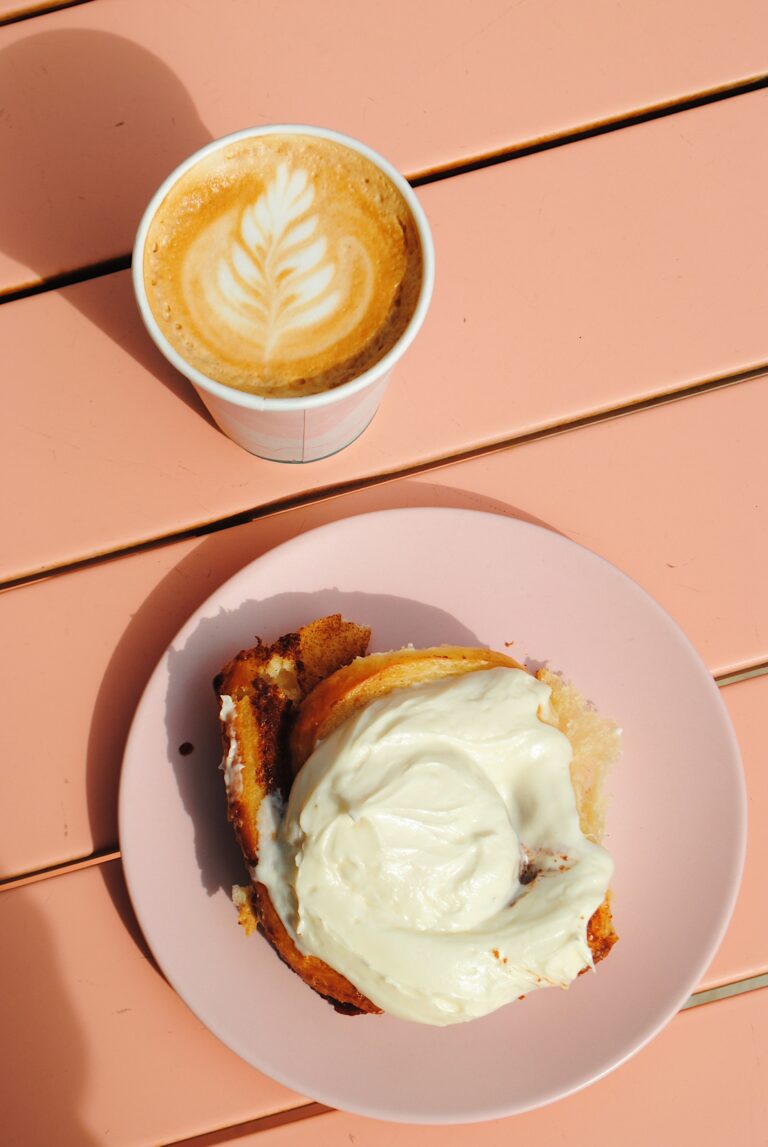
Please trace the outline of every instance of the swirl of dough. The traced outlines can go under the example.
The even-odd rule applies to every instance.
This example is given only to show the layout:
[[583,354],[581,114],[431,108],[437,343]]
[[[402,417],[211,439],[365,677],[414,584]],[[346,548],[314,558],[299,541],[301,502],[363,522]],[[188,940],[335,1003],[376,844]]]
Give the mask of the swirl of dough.
[[572,752],[569,739],[549,722],[549,687],[519,669],[496,668],[395,691],[370,703],[322,741],[296,777],[284,816],[267,800],[259,836],[264,843],[256,873],[298,946],[336,969],[386,1013],[440,1026],[481,1016],[547,983],[565,987],[592,961],[586,933],[588,919],[603,900],[613,868],[608,852],[582,835],[569,769]]

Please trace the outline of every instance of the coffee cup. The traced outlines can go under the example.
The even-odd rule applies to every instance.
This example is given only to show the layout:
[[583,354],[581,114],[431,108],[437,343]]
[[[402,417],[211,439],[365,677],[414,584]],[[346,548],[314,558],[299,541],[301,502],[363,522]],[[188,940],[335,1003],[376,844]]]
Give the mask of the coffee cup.
[[251,453],[276,461],[309,462],[336,453],[361,435],[375,415],[394,366],[410,345],[426,315],[434,282],[434,252],[427,219],[410,185],[388,162],[367,146],[338,132],[306,125],[273,125],[241,131],[208,144],[177,167],[153,196],[142,218],[133,250],[133,284],[142,320],[161,353],[191,382],[223,433]]

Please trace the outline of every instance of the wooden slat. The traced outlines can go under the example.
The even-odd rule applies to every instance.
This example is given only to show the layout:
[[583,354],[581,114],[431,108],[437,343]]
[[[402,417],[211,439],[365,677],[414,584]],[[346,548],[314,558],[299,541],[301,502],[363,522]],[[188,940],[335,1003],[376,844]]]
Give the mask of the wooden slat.
[[190,388],[159,356],[140,326],[125,273],[0,307],[7,404],[0,426],[0,481],[21,496],[6,498],[0,512],[0,577],[8,578],[166,533],[319,487],[374,475],[672,390],[768,361],[766,254],[759,237],[764,208],[763,154],[755,145],[768,123],[768,91],[428,186],[419,192],[434,224],[439,275],[432,312],[412,349],[399,367],[380,413],[359,441],[332,459],[289,468],[255,459],[226,440],[203,416]]
[[[763,382],[753,382],[443,469],[418,480],[395,483],[213,535],[107,563],[0,595],[0,625],[6,647],[0,690],[15,720],[4,722],[0,758],[25,765],[4,770],[0,784],[0,833],[4,876],[84,855],[116,841],[116,786],[124,738],[141,690],[159,656],[188,615],[229,575],[275,544],[325,522],[390,505],[455,505],[523,515],[542,522],[602,554],[643,584],[689,633],[714,673],[767,659],[768,605],[761,580],[768,560],[762,431],[767,414],[768,390]],[[736,942],[727,945],[708,976],[707,984],[768,968],[768,926],[755,908],[761,886],[750,884]],[[748,768],[755,817],[766,816],[766,797],[759,778],[765,743],[760,701],[768,687],[768,677],[728,688],[726,697],[747,698],[733,709]],[[768,860],[760,834],[752,834],[751,869],[760,874]],[[724,440],[732,443],[740,466],[712,465]],[[29,736],[39,725],[40,693],[44,679],[47,737]],[[34,816],[18,816],[18,808],[34,808]]]
[[[507,1147],[514,1143],[566,1144],[570,1147],[592,1147],[596,1142],[617,1141],[624,1147],[646,1147],[650,1144],[696,1143],[698,1147],[722,1147],[723,1143],[738,1143],[743,1147],[763,1147],[768,1119],[764,1066],[768,1057],[768,991],[763,990],[697,1009],[678,1017],[650,1046],[612,1074],[578,1094],[541,1109],[506,1120],[454,1127],[417,1127],[381,1122],[336,1112],[253,1133],[216,1132],[191,1143],[187,1147],[347,1147],[467,1147]],[[513,1051],[509,1070],[515,1070]]]
[[3,1143],[15,1147],[50,1144],[60,1147],[87,1147],[108,1143],[123,1147],[144,1147],[199,1132],[211,1126],[249,1119],[299,1103],[299,1097],[244,1064],[201,1025],[160,975],[147,953],[129,906],[118,862],[61,877],[6,893],[0,899],[0,931],[3,937],[3,989],[0,1001],[5,1067],[0,1080]]
[[295,0],[269,5],[233,0],[215,7],[206,0],[103,0],[0,29],[0,143],[5,169],[15,174],[0,187],[0,289],[7,289],[127,252],[144,203],[175,163],[212,137],[262,122],[319,122],[362,137],[410,175],[754,77],[765,69],[766,10],[757,0],[736,0],[725,10],[718,0],[654,0],[639,7],[592,0],[564,5],[555,20],[546,6],[479,0],[471,6],[398,0],[382,5],[341,0],[314,5]]

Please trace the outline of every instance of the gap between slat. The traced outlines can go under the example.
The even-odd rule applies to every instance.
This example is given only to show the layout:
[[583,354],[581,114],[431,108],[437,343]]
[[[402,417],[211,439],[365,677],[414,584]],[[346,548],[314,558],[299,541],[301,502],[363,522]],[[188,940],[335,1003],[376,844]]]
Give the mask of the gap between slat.
[[31,7],[21,8],[0,17],[0,28],[72,7],[94,2],[91,0],[51,0],[50,3],[41,3]]
[[101,864],[121,859],[121,854],[117,842],[86,855],[75,858],[69,861],[57,863],[14,876],[0,879],[0,893],[38,882],[48,878],[83,870]]
[[[416,188],[586,140],[759,91],[768,87],[768,74],[762,74],[747,79],[607,119],[488,153],[457,163],[450,163],[407,176],[409,183]],[[38,282],[0,290],[0,305],[62,288],[130,268],[131,253],[125,253],[72,270],[46,277]],[[94,0],[70,0],[44,11],[52,11]],[[26,15],[0,20],[0,27],[41,13],[33,12]]]
[[438,456],[410,466],[334,484],[237,512],[224,517],[198,523],[173,532],[110,550],[97,552],[72,561],[24,572],[0,582],[0,593],[30,585],[56,575],[78,571],[105,562],[156,549],[166,545],[205,536],[261,519],[397,480],[410,478],[452,465],[490,455],[515,447],[524,445],[707,393],[768,375],[768,362],[745,370],[696,383],[566,421],[550,425],[445,456]]
[[721,687],[747,680],[753,678],[768,674],[768,662],[761,662],[748,667],[728,674],[718,675],[715,679],[717,684]]
[[417,187],[451,177],[596,137],[754,92],[768,87],[768,74],[762,74],[733,83],[723,85],[688,96],[649,106],[631,113],[626,113],[530,141],[473,158],[460,164],[449,164],[407,177],[413,186]]
[[768,972],[727,983],[714,988],[695,993],[691,997],[679,1011],[683,1011],[742,994],[768,987]]
[[330,1113],[335,1109],[319,1103],[312,1102],[293,1108],[289,1108],[273,1114],[238,1124],[224,1127],[183,1139],[164,1144],[163,1147],[218,1147],[232,1143],[258,1132],[266,1131]]

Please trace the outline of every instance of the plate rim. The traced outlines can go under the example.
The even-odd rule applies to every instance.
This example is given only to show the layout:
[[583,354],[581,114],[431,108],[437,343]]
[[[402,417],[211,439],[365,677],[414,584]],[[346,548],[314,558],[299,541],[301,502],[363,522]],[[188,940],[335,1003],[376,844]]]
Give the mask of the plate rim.
[[[262,552],[224,579],[188,616],[161,653],[147,679],[129,726],[122,758],[118,790],[118,827],[122,869],[131,905],[144,938],[167,983],[202,1024],[220,1041],[250,1066],[285,1087],[347,1113],[407,1125],[461,1125],[505,1118],[542,1108],[581,1091],[609,1075],[649,1044],[677,1015],[718,950],[729,927],[741,887],[746,856],[748,824],[748,799],[742,755],[733,724],[717,683],[691,639],[671,614],[639,582],[606,558],[554,528],[499,511],[442,505],[389,507],[343,516],[297,533]],[[130,771],[129,761],[145,707],[149,706],[156,681],[162,680],[169,652],[204,615],[207,607],[258,564],[279,561],[284,552],[317,536],[352,527],[359,521],[375,518],[411,517],[418,516],[431,518],[461,516],[502,520],[514,529],[547,535],[571,549],[575,547],[595,563],[605,566],[643,597],[647,605],[663,617],[709,684],[711,697],[730,745],[729,771],[738,819],[738,852],[734,852],[728,899],[722,906],[719,920],[689,977],[690,985],[643,1032],[622,1055],[585,1078],[543,1100],[537,1099],[528,1104],[484,1104],[482,1111],[472,1111],[462,1117],[452,1114],[447,1116],[431,1108],[421,1113],[403,1115],[385,1105],[355,1102],[329,1094],[309,1095],[300,1080],[259,1061],[260,1057],[221,1030],[190,997],[158,955],[145,928],[132,872],[131,850],[124,847],[127,814],[125,792]]]

